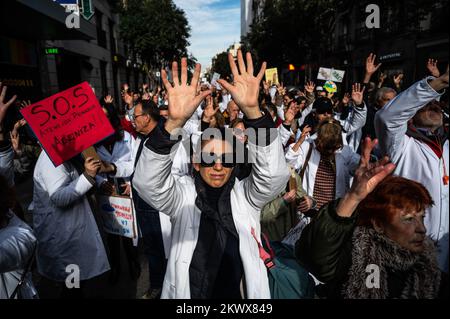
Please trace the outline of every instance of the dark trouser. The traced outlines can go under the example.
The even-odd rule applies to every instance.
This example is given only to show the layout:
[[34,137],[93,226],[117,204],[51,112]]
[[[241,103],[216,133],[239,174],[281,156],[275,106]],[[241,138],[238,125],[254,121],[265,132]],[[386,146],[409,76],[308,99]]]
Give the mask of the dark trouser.
[[111,234],[107,234],[107,240],[109,251],[109,260],[112,273],[111,282],[117,282],[121,273],[121,259],[124,257],[121,257],[121,244],[126,257],[125,259],[128,263],[129,274],[133,280],[137,280],[140,275],[140,268],[137,247],[133,246],[133,239],[123,237],[118,235]]
[[135,205],[138,224],[141,231],[144,250],[144,254],[148,257],[149,267],[149,272],[150,284],[152,289],[161,288],[163,283],[167,262],[165,255],[160,221],[159,212],[152,208],[146,203],[134,192],[133,194],[133,198]]

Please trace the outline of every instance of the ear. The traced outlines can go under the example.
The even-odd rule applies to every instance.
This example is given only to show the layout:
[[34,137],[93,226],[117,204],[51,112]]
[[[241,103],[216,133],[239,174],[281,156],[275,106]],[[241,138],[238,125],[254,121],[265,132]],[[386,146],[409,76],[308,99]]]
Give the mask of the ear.
[[384,227],[383,225],[379,220],[375,219],[371,219],[371,221],[372,225],[375,230],[376,231],[381,234],[384,233]]
[[200,164],[198,163],[193,163],[193,166],[196,171],[199,172],[200,168]]

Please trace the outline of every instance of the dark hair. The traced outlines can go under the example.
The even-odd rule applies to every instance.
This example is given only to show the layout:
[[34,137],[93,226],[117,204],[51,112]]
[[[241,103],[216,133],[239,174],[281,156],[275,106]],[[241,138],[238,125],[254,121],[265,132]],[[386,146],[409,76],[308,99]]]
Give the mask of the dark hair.
[[325,120],[320,123],[317,129],[317,138],[315,142],[317,149],[322,156],[326,158],[330,158],[334,155],[336,151],[343,147],[342,130],[340,123],[337,120],[331,119]]
[[238,125],[239,123],[243,123],[245,122],[241,119],[239,118],[234,119],[230,124],[229,127],[231,128],[235,128],[237,124]]
[[164,111],[168,110],[168,105],[163,105],[159,107],[159,111]]
[[266,105],[266,109],[269,111],[272,111],[278,118],[277,108],[274,104],[270,103],[271,104]]
[[301,104],[303,101],[307,101],[307,99],[305,97],[301,96],[297,97],[296,96],[295,100],[297,104]]
[[142,113],[150,116],[154,121],[158,122],[160,119],[159,110],[155,103],[151,100],[145,100],[147,101],[143,101],[140,103],[142,106]]
[[[233,153],[236,153],[236,148],[239,142],[236,137],[232,132],[231,128],[217,127],[219,128],[209,128],[209,130],[216,130],[215,133],[219,135],[221,140],[227,142],[231,145],[233,149]],[[196,154],[200,154],[204,146],[210,141],[217,138],[215,137],[217,136],[208,135],[203,133],[200,139],[199,143],[197,143]],[[228,130],[229,134],[225,134]],[[231,138],[231,140],[226,138]]]
[[291,100],[295,99],[296,95],[296,92],[293,90],[290,91],[286,94]]
[[328,112],[332,113],[333,111],[333,105],[332,100],[326,97],[320,97],[316,99],[313,104],[313,109],[314,109],[316,114],[322,114]]
[[106,104],[102,107],[107,110],[107,116],[115,132],[114,134],[105,140],[99,143],[104,145],[108,144],[113,143],[116,141],[121,141],[124,137],[124,131],[122,126],[121,121],[113,105],[111,104]]

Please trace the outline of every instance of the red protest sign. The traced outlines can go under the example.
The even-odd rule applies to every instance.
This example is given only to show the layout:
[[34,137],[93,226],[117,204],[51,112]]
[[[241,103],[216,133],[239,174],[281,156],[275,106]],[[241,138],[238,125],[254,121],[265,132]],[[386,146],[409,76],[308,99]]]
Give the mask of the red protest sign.
[[84,150],[114,133],[114,130],[102,109],[91,87],[86,81],[78,85],[54,95],[39,102],[22,109],[21,112],[55,166],[59,165],[80,153]]

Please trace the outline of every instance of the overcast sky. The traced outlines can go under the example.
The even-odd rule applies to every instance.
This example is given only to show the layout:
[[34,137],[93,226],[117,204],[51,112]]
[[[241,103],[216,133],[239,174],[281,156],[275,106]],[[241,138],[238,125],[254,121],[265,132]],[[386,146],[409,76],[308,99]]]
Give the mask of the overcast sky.
[[240,42],[240,0],[173,0],[177,6],[185,11],[191,30],[191,36],[189,39],[190,45],[187,50],[202,64],[202,70],[211,65],[211,60],[216,54],[225,50],[235,42]]

